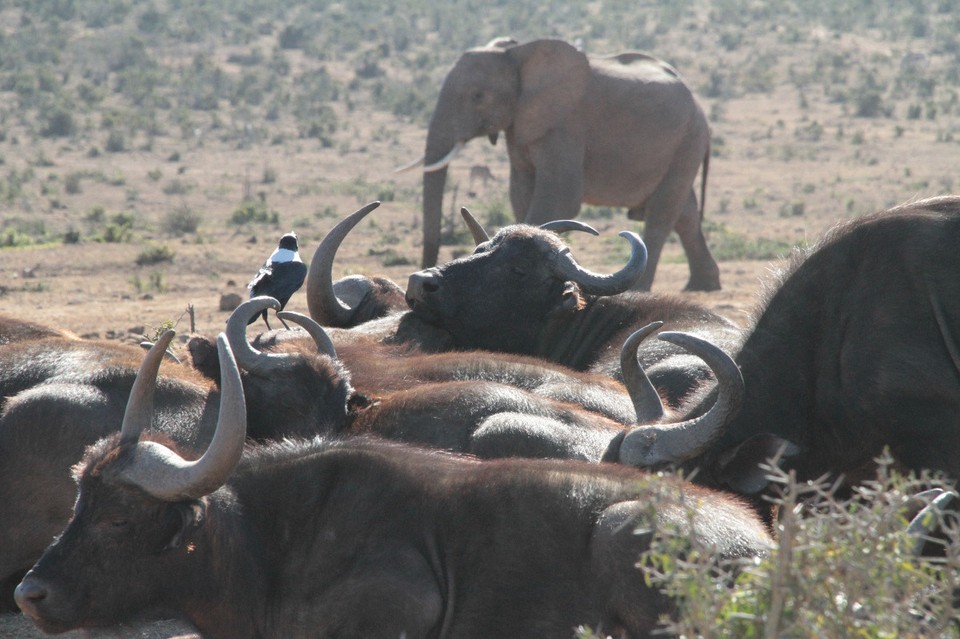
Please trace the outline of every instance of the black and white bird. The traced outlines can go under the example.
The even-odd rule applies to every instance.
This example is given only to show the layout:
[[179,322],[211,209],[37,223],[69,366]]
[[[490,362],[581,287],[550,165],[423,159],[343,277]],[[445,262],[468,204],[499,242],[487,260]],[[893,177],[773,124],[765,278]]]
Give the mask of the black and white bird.
[[[250,291],[250,297],[265,296],[273,297],[279,302],[281,311],[285,306],[290,298],[303,284],[308,269],[299,256],[297,236],[293,231],[285,234],[280,238],[277,249],[272,253],[247,286]],[[268,330],[270,330],[266,309],[261,314]],[[250,321],[251,325],[257,319],[256,315]],[[286,324],[281,317],[281,322],[288,328]]]

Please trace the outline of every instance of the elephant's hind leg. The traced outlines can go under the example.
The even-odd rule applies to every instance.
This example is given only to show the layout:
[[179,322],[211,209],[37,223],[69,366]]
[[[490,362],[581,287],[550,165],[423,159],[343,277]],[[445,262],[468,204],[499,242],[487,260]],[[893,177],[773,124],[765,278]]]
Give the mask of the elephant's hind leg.
[[679,236],[688,260],[690,271],[690,278],[684,290],[689,291],[712,291],[720,289],[719,267],[709,250],[702,229],[702,220],[697,204],[695,193],[691,189],[683,210],[674,227]]

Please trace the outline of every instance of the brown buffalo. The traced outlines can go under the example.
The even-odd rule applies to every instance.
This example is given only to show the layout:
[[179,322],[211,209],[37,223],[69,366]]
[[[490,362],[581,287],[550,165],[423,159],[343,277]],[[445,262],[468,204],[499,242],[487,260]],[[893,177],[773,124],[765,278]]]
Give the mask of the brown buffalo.
[[599,625],[608,634],[636,638],[648,637],[671,603],[647,584],[636,563],[657,526],[670,523],[727,558],[765,555],[771,543],[761,523],[735,499],[688,485],[673,485],[688,506],[655,496],[673,482],[622,466],[539,460],[478,461],[377,440],[287,442],[244,450],[244,404],[241,379],[225,337],[220,338],[223,391],[219,426],[209,449],[196,461],[187,461],[171,444],[140,433],[152,421],[150,397],[161,355],[153,350],[147,357],[119,433],[90,448],[76,472],[80,489],[71,523],[17,587],[17,604],[46,632],[115,624],[156,605],[178,612],[209,638],[298,637],[420,637],[566,636],[579,624]]

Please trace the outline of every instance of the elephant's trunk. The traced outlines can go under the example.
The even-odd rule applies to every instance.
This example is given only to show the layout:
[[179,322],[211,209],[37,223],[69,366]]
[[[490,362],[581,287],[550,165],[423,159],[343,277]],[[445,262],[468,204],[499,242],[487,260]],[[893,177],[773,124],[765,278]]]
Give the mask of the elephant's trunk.
[[[423,241],[422,268],[429,268],[437,263],[440,243],[443,199],[448,167],[444,166],[434,171],[424,172],[423,177]],[[438,119],[435,115],[428,133],[424,160],[425,166],[435,163],[447,156],[456,145],[457,141],[451,136],[439,130]]]

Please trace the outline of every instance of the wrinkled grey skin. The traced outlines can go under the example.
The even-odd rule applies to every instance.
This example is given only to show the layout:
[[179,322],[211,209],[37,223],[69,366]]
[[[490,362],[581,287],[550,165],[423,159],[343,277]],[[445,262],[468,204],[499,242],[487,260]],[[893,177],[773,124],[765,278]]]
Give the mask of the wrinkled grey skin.
[[[429,127],[424,155],[423,210],[424,221],[423,268],[437,264],[443,192],[451,153],[473,138],[485,136],[495,143],[501,130],[505,133],[511,168],[510,199],[517,221],[535,225],[576,216],[582,203],[628,208],[629,218],[646,221],[643,238],[650,252],[648,269],[637,288],[649,291],[665,239],[675,229],[688,256],[691,274],[686,290],[719,290],[719,270],[707,247],[701,228],[710,140],[709,126],[703,112],[675,70],[662,61],[638,52],[591,58],[560,40],[539,40],[520,45],[505,39],[464,53],[445,78]],[[702,164],[704,168],[699,209],[693,184]]]

